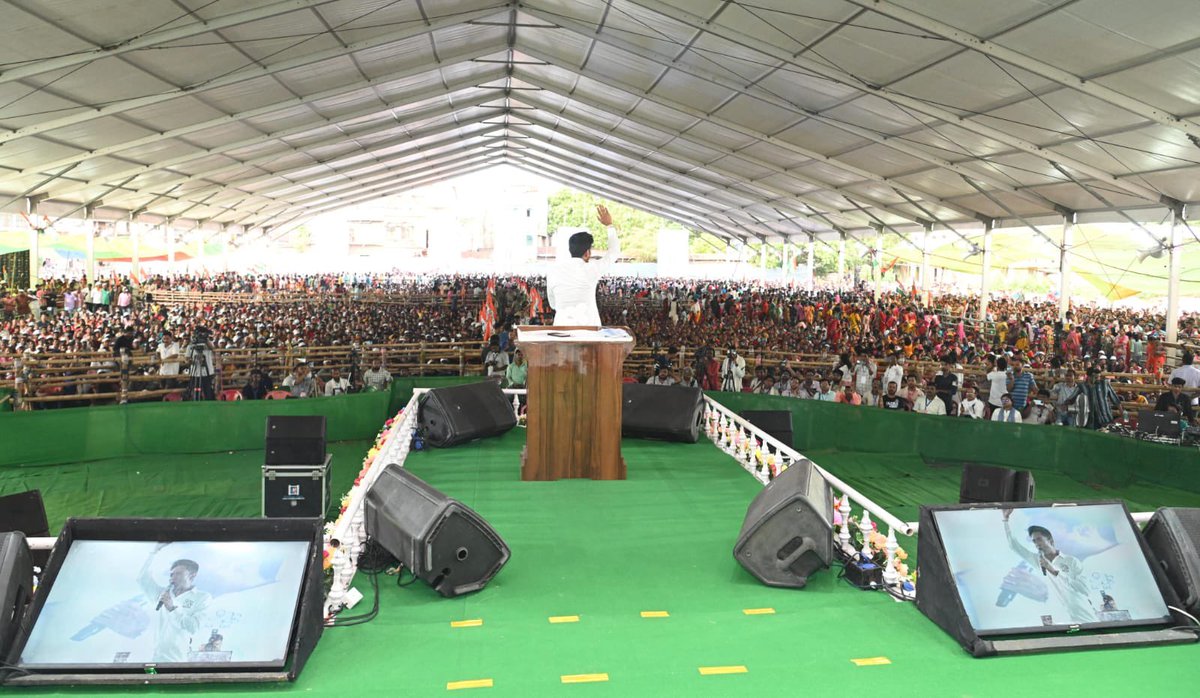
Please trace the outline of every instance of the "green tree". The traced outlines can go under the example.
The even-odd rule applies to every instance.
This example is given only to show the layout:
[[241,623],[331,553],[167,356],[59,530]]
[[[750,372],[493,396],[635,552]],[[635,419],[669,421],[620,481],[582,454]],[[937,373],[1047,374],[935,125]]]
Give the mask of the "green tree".
[[584,228],[595,237],[597,249],[604,249],[607,233],[596,216],[596,205],[605,205],[613,216],[613,221],[619,232],[623,256],[637,262],[655,262],[657,257],[657,237],[659,230],[665,227],[679,227],[675,223],[649,213],[581,191],[565,188],[554,192],[548,199],[547,230],[552,234],[560,227]]

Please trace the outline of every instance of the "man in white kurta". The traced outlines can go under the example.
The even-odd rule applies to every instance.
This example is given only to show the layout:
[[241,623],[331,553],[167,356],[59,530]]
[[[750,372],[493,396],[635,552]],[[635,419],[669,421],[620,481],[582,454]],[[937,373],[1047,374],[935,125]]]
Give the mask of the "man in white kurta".
[[596,206],[601,223],[608,228],[608,249],[600,261],[592,261],[592,236],[587,233],[576,233],[570,237],[571,257],[558,262],[548,276],[547,282],[548,302],[555,311],[554,326],[602,326],[596,300],[596,289],[599,279],[610,271],[620,254],[620,244],[611,216],[604,206]]
[[153,662],[186,662],[192,647],[192,640],[204,621],[205,613],[211,601],[210,595],[195,588],[194,583],[199,567],[194,561],[184,559],[173,561],[170,571],[170,584],[166,587],[161,586],[152,578],[150,570],[157,554],[166,544],[159,544],[143,565],[138,581],[144,595],[154,606],[153,614],[156,631]]
[[[1051,532],[1040,526],[1030,526],[1027,532],[1036,549],[1031,550],[1015,536],[1011,529],[1009,519],[1012,509],[1003,509],[1004,529],[1010,548],[1031,566],[1041,569],[1048,586],[1068,610],[1069,622],[1074,624],[1096,622],[1097,618],[1090,600],[1089,591],[1081,561],[1056,549]],[[1061,619],[1055,619],[1055,623],[1059,623]]]

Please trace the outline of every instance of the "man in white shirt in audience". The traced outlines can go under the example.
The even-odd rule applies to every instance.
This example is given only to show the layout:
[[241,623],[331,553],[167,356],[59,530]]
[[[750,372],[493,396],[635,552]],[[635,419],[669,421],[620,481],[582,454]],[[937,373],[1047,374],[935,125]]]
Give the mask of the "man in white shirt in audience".
[[346,378],[342,376],[340,368],[334,366],[331,370],[331,377],[324,385],[324,395],[328,397],[331,396],[340,395],[348,393],[350,389],[350,381]]
[[671,371],[668,365],[660,365],[656,374],[646,381],[646,385],[670,386],[676,383],[675,379],[671,375]]
[[973,419],[984,419],[985,407],[984,402],[977,397],[974,385],[968,385],[964,390],[964,396],[958,406],[958,416]]
[[895,382],[898,388],[904,384],[904,360],[903,356],[897,353],[892,355],[888,368],[885,370],[882,381],[882,385],[886,388],[889,383]]
[[1014,408],[1011,395],[1005,392],[1001,397],[1001,408],[993,411],[992,417],[992,421],[996,421],[1014,423],[1022,423],[1022,418],[1020,412]]
[[928,383],[924,386],[923,395],[915,400],[911,410],[922,414],[946,416],[946,410],[945,403],[937,395],[936,388],[932,383]]

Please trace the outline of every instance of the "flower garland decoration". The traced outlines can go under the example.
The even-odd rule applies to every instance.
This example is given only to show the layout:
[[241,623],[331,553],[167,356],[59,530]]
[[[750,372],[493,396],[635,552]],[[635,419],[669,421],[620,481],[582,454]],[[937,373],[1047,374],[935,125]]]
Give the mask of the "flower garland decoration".
[[[868,518],[866,525],[860,517],[851,515],[846,519],[851,536],[851,545],[855,551],[870,550],[870,562],[882,567],[887,565],[887,551],[888,537],[878,531],[878,524]],[[912,582],[916,582],[916,570],[910,568],[906,561],[910,555],[898,545],[894,548],[892,564],[900,578]],[[834,508],[834,526],[836,532],[843,522],[842,513]]]
[[353,494],[361,485],[364,479],[369,473],[378,455],[391,437],[393,426],[403,418],[403,409],[392,418],[387,420],[364,458],[362,467],[354,480],[353,486],[340,500],[338,517],[332,521],[326,522],[324,530],[323,568],[326,572],[332,567],[333,557],[338,547],[332,539],[333,533],[340,525],[345,515]]

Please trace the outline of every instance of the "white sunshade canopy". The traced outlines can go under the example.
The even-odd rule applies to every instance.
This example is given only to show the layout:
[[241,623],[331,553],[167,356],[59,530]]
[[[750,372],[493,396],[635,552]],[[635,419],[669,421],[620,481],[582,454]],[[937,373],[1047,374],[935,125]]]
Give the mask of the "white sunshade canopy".
[[113,219],[127,218],[205,228],[264,229],[504,162],[725,238],[777,241],[855,236],[867,231],[977,230],[987,221],[1037,232],[1073,213],[1079,221],[1156,222],[1200,197],[1200,18],[1194,0],[969,0],[88,0],[5,0],[0,12],[0,209]]

